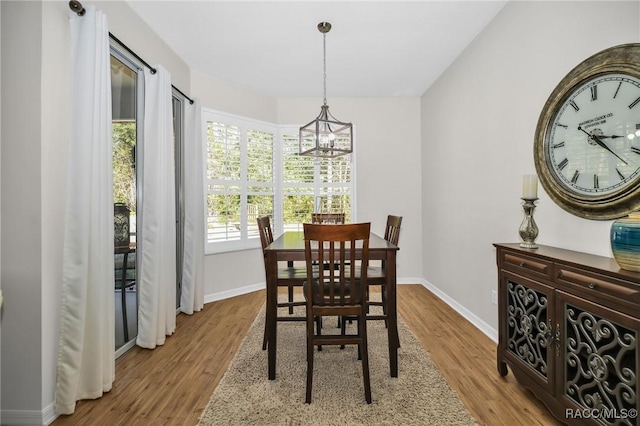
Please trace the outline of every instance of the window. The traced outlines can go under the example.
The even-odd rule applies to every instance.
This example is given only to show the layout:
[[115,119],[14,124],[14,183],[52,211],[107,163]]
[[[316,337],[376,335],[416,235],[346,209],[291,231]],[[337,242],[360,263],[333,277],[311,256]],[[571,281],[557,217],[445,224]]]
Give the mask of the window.
[[299,136],[297,128],[282,128],[282,164],[283,168],[282,191],[283,230],[302,230],[302,223],[310,221],[311,213],[316,212],[328,213],[344,211],[347,223],[351,221],[352,215],[351,203],[352,197],[351,168],[351,154],[331,159],[315,159],[311,157],[298,155],[299,147]]
[[282,199],[282,221],[284,230],[302,230],[302,223],[309,220],[311,213],[315,211],[315,160],[311,157],[297,155],[299,151],[298,134],[293,132],[294,128],[284,132],[282,139]]
[[317,160],[313,158],[298,155],[298,128],[280,126],[209,110],[203,110],[203,123],[207,144],[206,178],[207,216],[206,240],[208,253],[246,249],[260,247],[256,218],[270,214],[276,235],[285,230],[302,230],[302,223],[310,221],[312,212],[345,212],[348,222],[351,218],[353,189],[351,176],[352,160],[350,155],[331,159]]
[[206,128],[207,154],[207,231],[206,240],[209,251],[225,251],[259,246],[259,236],[256,218],[265,215],[273,215],[275,195],[274,180],[274,146],[277,130],[276,126],[219,113],[205,112],[203,122]]

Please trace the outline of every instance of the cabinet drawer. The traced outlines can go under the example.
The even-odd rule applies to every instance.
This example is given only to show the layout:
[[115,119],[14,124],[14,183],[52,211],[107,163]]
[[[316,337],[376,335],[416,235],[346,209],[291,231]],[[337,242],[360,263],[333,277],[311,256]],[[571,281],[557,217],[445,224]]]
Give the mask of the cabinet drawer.
[[502,268],[510,270],[526,275],[534,275],[543,278],[551,278],[552,270],[552,263],[542,259],[531,257],[517,253],[506,251],[502,252],[501,260]]
[[640,286],[626,281],[576,269],[566,265],[558,264],[556,276],[557,282],[579,290],[583,292],[587,295],[592,295],[596,297],[601,297],[627,304],[640,304]]

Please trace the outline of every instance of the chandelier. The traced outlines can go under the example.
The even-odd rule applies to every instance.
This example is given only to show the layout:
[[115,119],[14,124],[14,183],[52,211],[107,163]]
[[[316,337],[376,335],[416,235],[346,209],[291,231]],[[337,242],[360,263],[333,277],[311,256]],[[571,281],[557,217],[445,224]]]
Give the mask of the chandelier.
[[353,139],[352,124],[339,121],[329,112],[329,108],[326,97],[326,34],[331,30],[331,24],[327,22],[320,22],[317,27],[319,31],[323,34],[323,58],[324,99],[320,113],[317,118],[299,129],[299,155],[309,156],[323,158],[333,158],[353,152]]

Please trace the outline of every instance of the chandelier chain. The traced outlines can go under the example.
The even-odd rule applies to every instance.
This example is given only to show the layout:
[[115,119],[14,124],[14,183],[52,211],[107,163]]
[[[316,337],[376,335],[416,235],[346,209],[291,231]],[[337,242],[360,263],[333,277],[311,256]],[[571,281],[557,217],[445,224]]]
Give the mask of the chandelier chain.
[[324,105],[327,105],[326,92],[326,33],[323,33],[323,80],[324,86],[323,99]]

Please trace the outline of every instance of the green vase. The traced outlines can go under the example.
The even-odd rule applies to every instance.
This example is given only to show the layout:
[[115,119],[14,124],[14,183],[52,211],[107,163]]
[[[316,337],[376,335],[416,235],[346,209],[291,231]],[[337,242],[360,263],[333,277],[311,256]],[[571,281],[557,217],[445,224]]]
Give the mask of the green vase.
[[634,212],[625,217],[615,220],[612,224],[610,234],[611,247],[614,258],[622,269],[633,271],[640,271],[640,212]]

